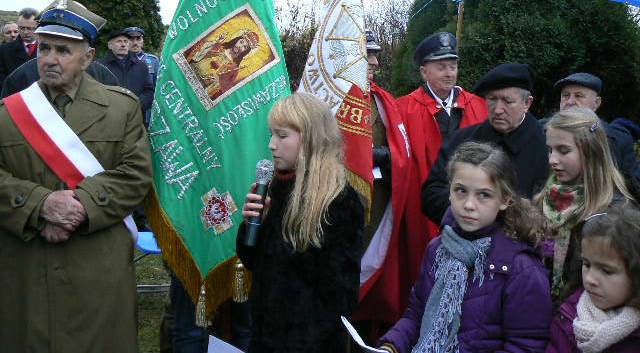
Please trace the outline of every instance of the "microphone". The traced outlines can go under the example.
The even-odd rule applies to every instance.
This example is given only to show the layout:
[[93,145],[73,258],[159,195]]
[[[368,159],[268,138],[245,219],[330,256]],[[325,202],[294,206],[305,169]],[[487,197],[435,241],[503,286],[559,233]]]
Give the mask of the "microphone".
[[[255,193],[261,196],[259,203],[264,204],[268,189],[268,185],[273,176],[274,168],[272,161],[268,160],[259,160],[256,166],[256,189]],[[250,217],[246,225],[246,231],[244,241],[244,246],[255,246],[257,239],[257,235],[260,225],[261,227],[262,211],[260,209],[259,216]]]

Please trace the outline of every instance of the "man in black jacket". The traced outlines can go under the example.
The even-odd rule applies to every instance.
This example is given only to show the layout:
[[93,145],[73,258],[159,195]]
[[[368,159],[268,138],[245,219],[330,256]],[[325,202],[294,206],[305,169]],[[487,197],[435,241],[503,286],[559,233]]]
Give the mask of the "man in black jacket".
[[32,58],[36,58],[37,48],[36,36],[34,32],[37,26],[36,18],[38,15],[38,11],[31,8],[24,8],[19,12],[19,16],[17,22],[20,34],[14,41],[0,45],[0,88],[8,75],[25,62]]
[[102,64],[106,66],[118,79],[120,86],[126,88],[136,94],[140,100],[143,116],[145,115],[147,110],[150,109],[153,99],[154,89],[153,85],[149,77],[147,65],[139,60],[129,52],[129,39],[128,34],[122,31],[118,31],[111,34],[109,38],[108,46],[110,50],[106,55],[98,60]]
[[[572,107],[588,108],[597,113],[602,101],[600,95],[602,88],[602,80],[593,74],[580,72],[572,74],[556,82],[554,87],[560,91],[560,111]],[[611,126],[602,119],[600,119],[601,124],[604,126],[613,158],[619,171],[623,174],[628,187],[636,198],[640,196],[640,164],[636,157],[633,147],[634,141],[631,135],[623,129],[618,129]]]
[[489,115],[487,121],[457,131],[441,149],[437,161],[422,188],[422,211],[433,221],[439,224],[449,204],[449,182],[446,170],[449,159],[457,147],[464,142],[471,141],[492,143],[502,148],[511,159],[516,170],[519,194],[530,198],[543,187],[548,175],[548,154],[543,129],[534,116],[528,112],[533,100],[531,93],[534,79],[532,70],[525,64],[508,63],[499,65],[487,73],[479,80],[474,88],[475,93],[484,97],[488,104]]

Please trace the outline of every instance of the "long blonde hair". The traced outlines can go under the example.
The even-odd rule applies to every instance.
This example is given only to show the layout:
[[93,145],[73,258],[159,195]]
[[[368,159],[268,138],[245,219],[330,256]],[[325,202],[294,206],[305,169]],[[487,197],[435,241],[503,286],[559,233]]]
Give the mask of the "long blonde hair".
[[300,147],[295,170],[296,179],[283,219],[283,235],[285,240],[291,244],[295,251],[302,252],[310,246],[321,247],[323,239],[322,223],[327,221],[327,210],[332,201],[339,195],[346,185],[346,172],[343,163],[343,146],[341,133],[328,105],[312,95],[304,93],[295,93],[275,103],[269,115],[269,124],[288,127],[300,133]]
[[551,128],[561,130],[571,134],[578,149],[582,164],[581,181],[584,186],[584,206],[579,216],[581,220],[592,214],[600,212],[610,205],[616,191],[621,193],[626,199],[633,199],[626,186],[623,177],[616,167],[612,157],[604,127],[595,113],[589,109],[573,107],[556,113],[546,125],[546,129]]

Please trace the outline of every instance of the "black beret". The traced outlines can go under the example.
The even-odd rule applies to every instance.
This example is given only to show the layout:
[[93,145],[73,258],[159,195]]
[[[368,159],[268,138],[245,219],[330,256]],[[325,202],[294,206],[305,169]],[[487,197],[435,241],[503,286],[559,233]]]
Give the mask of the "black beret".
[[129,34],[123,30],[116,30],[109,33],[108,40],[110,40],[119,36],[124,36],[130,39],[131,38]]
[[529,91],[533,89],[534,78],[535,76],[533,71],[527,64],[511,63],[505,63],[497,66],[480,78],[472,90],[477,94],[483,96],[489,91],[510,87],[515,87],[525,89]]
[[457,44],[455,36],[448,32],[437,32],[427,37],[418,45],[414,54],[414,62],[417,66],[421,66],[425,62],[446,59],[458,59]]
[[581,73],[572,74],[556,82],[554,86],[555,88],[560,89],[568,85],[577,85],[586,87],[591,89],[600,94],[602,87],[602,80],[596,76],[592,74],[588,73]]

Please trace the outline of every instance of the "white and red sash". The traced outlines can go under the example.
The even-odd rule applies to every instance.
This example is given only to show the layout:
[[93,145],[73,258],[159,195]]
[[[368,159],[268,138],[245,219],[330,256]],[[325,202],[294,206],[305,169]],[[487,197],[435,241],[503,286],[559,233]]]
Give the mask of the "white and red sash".
[[[105,170],[100,163],[75,133],[58,114],[49,102],[36,82],[27,88],[4,99],[5,105],[10,116],[27,141],[50,169],[73,190],[85,177],[92,176]],[[137,237],[137,229],[130,214],[123,221],[135,241]]]

